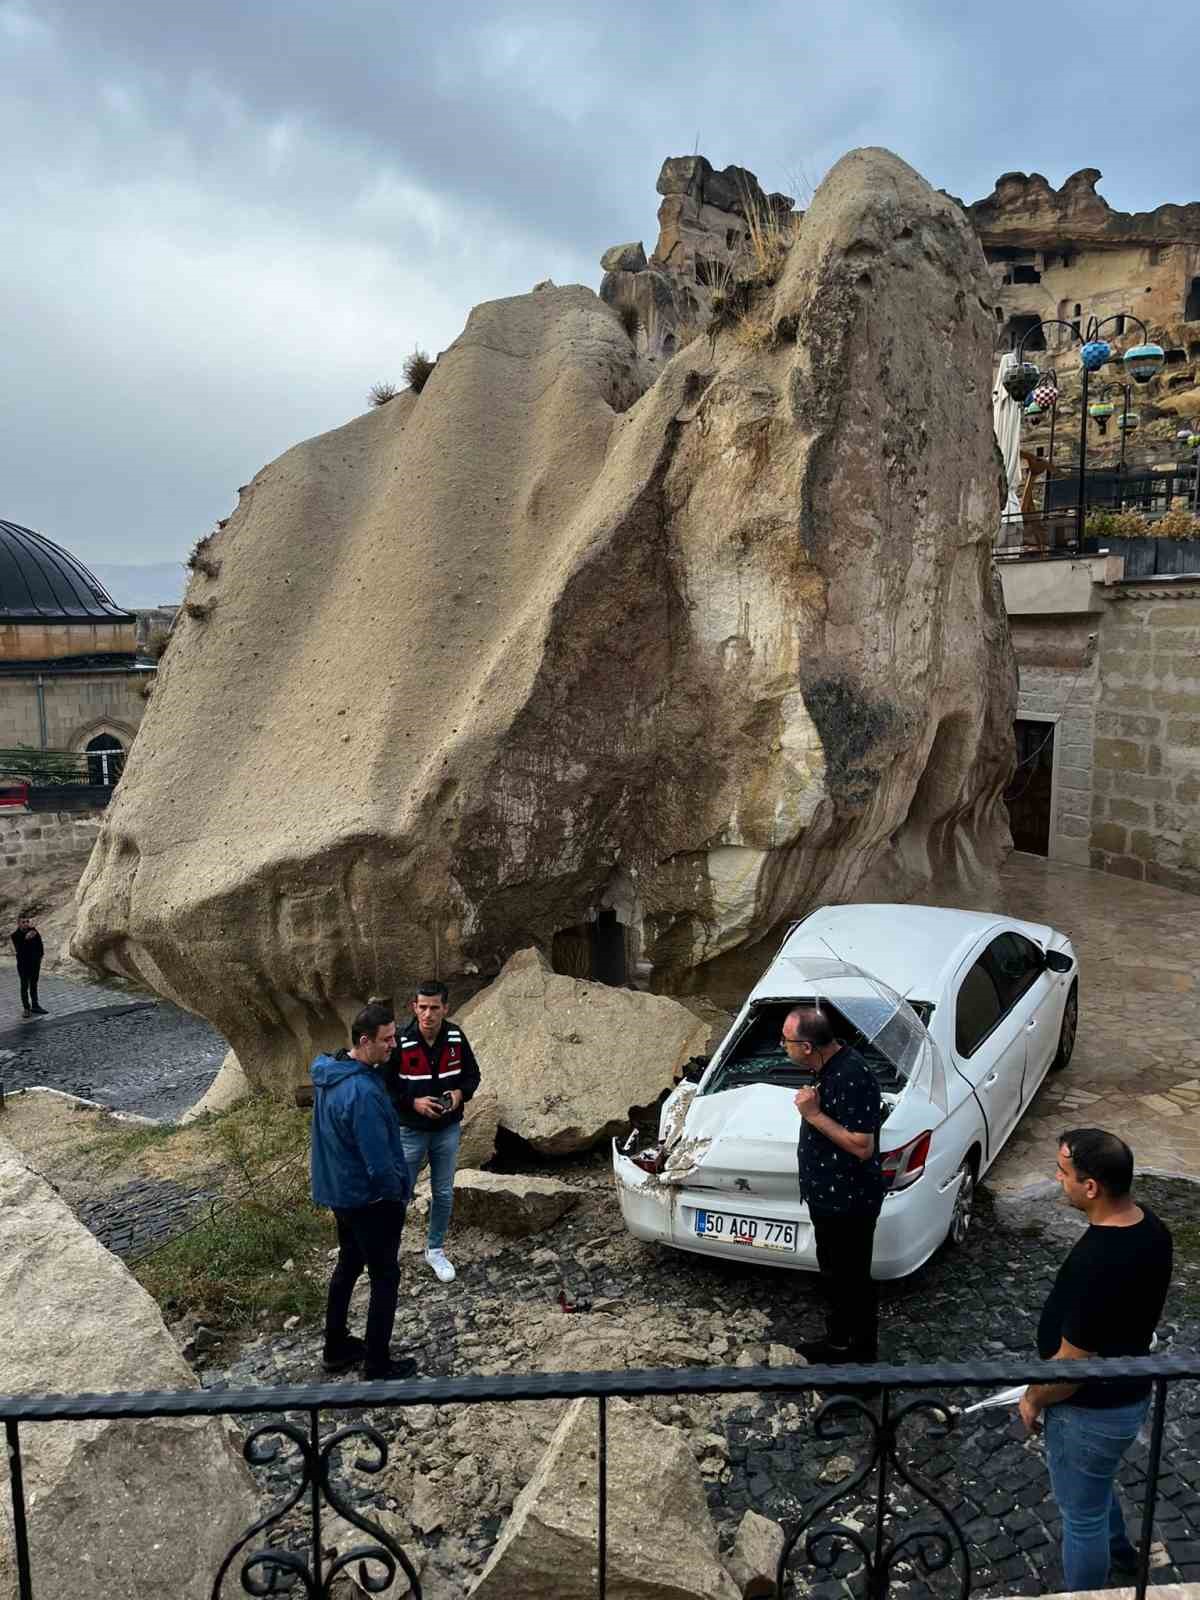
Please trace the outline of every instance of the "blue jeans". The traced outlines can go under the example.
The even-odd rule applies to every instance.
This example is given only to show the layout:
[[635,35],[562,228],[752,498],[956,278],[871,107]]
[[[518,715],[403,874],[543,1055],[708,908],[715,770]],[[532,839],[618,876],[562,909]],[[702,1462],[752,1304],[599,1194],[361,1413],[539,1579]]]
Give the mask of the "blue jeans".
[[431,1202],[427,1239],[427,1249],[441,1248],[445,1240],[452,1212],[454,1176],[463,1123],[459,1119],[443,1126],[431,1122],[428,1131],[401,1126],[401,1141],[414,1188],[421,1168],[427,1159],[430,1167],[431,1183]]
[[1062,1518],[1062,1559],[1066,1590],[1074,1592],[1104,1588],[1107,1582],[1111,1555],[1122,1554],[1128,1557],[1132,1549],[1115,1486],[1115,1476],[1124,1454],[1137,1435],[1149,1409],[1148,1397],[1122,1407],[1092,1408],[1064,1403],[1047,1407],[1043,1414],[1047,1461],[1054,1496]]

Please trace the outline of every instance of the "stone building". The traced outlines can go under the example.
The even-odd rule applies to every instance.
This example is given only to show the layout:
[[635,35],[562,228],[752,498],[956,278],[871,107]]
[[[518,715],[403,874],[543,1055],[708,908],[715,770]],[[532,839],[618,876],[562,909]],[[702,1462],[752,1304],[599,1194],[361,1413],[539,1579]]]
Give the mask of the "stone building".
[[[1018,767],[1007,796],[1016,846],[1059,859],[1200,893],[1200,543],[1155,537],[1151,534],[1116,554],[1119,541],[1100,539],[1096,553],[1004,560],[1001,575],[1020,677],[1017,723]],[[1056,190],[1039,174],[1005,173],[989,197],[965,208],[981,238],[991,277],[998,352],[1014,348],[1028,332],[1025,355],[1058,375],[1056,474],[1068,476],[1072,504],[1079,459],[1080,397],[1078,342],[1090,319],[1110,319],[1104,334],[1119,351],[1141,340],[1137,317],[1167,353],[1161,374],[1124,396],[1118,362],[1111,363],[1093,378],[1089,399],[1116,401],[1112,425],[1087,424],[1087,467],[1103,469],[1092,483],[1092,506],[1111,491],[1112,480],[1099,481],[1120,458],[1122,494],[1149,493],[1150,476],[1170,474],[1171,489],[1188,488],[1188,462],[1179,456],[1178,431],[1200,417],[1200,204],[1164,205],[1146,213],[1117,213],[1095,190],[1099,172],[1085,168]],[[1030,455],[1047,456],[1046,418],[1021,437]],[[1127,403],[1138,426],[1123,443],[1116,420]],[[1134,551],[1140,571],[1169,572],[1169,576],[1132,576]],[[1067,325],[1029,332],[1050,318]]]
[[1016,848],[1200,893],[1200,575],[1153,579],[1125,578],[1122,556],[1098,555],[1003,563],[1001,575],[1020,675],[1017,721],[1018,767],[1007,796]]
[[137,616],[118,607],[99,582],[74,556],[34,531],[0,519],[0,753],[24,748],[86,754],[99,782],[112,774],[136,734],[154,675],[154,661],[138,651]]
[[[1058,457],[1075,449],[1079,391],[1075,333],[1085,333],[1089,319],[1110,320],[1104,335],[1122,349],[1141,340],[1131,316],[1139,318],[1166,353],[1166,365],[1155,379],[1131,393],[1138,425],[1131,441],[1145,454],[1145,446],[1173,447],[1178,428],[1200,416],[1200,203],[1161,205],[1149,212],[1126,213],[1113,210],[1095,188],[1101,172],[1090,168],[1075,173],[1056,191],[1041,174],[1007,173],[997,179],[992,195],[965,207],[983,246],[992,281],[993,308],[999,349],[1014,349],[1028,333],[1025,354],[1038,364],[1056,367],[1060,388]],[[1121,454],[1121,433],[1115,423],[1105,428],[1089,426],[1088,461],[1098,464]],[[1096,376],[1091,399],[1107,381],[1120,405],[1120,374],[1110,367]],[[1054,319],[1066,326],[1039,329],[1037,324]]]

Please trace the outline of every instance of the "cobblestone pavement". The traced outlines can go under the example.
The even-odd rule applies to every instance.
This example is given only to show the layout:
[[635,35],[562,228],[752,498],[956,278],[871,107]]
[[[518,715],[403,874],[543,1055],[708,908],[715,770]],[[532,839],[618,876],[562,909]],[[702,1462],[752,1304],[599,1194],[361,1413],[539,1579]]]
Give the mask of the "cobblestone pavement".
[[[145,998],[116,987],[103,986],[45,973],[39,980],[39,1000],[52,1019],[80,1011],[116,1005],[125,1005]],[[32,1032],[45,1025],[48,1019],[25,1018],[22,1013],[19,982],[14,962],[6,962],[0,969],[0,1031],[15,1025]]]
[[[620,1235],[587,1239],[596,1215],[461,1267],[457,1283],[441,1287],[407,1254],[397,1343],[417,1353],[426,1374],[522,1370],[533,1364],[519,1333],[531,1313],[563,1330],[558,1340],[607,1327],[609,1366],[656,1364],[645,1359],[647,1329],[661,1328],[661,1364],[696,1365],[766,1362],[773,1342],[790,1347],[813,1331],[819,1317],[816,1285],[808,1275],[742,1267],[642,1247]],[[963,1253],[941,1253],[910,1281],[883,1288],[881,1359],[908,1363],[1031,1356],[1039,1309],[1079,1223],[1051,1202],[1009,1201],[997,1215],[981,1191],[981,1225]],[[991,1597],[1062,1590],[1057,1543],[1061,1526],[1049,1490],[1041,1443],[1027,1440],[1014,1413],[984,1412],[941,1440],[915,1420],[905,1459],[935,1487],[968,1537],[976,1593]],[[725,1544],[748,1507],[791,1525],[857,1454],[862,1437],[821,1441],[812,1434],[813,1401],[768,1396],[711,1402],[652,1401],[653,1415],[685,1428],[707,1479],[710,1504]],[[465,1485],[469,1525],[413,1537],[435,1563],[446,1544],[454,1545],[460,1594],[490,1548],[509,1506],[486,1495],[498,1471],[463,1408],[424,1409],[411,1417],[378,1409],[358,1414],[390,1439],[393,1463],[379,1479],[348,1485],[363,1504],[408,1512],[417,1468],[447,1507]],[[1200,1579],[1200,1386],[1187,1383],[1172,1387],[1153,1567],[1154,1582]],[[309,1382],[320,1377],[317,1330],[265,1336],[201,1374],[206,1386]],[[1194,1347],[1200,1327],[1200,1275],[1189,1259],[1181,1263],[1160,1335],[1165,1348]],[[1200,1193],[1189,1183],[1149,1179],[1139,1193],[1182,1234],[1200,1222]],[[806,1571],[815,1600],[847,1600],[862,1593],[860,1559],[850,1551],[828,1576]],[[892,1594],[915,1600],[954,1593],[949,1575],[929,1577],[907,1567],[899,1573]],[[1138,1443],[1122,1468],[1121,1485],[1130,1517],[1139,1517],[1146,1462],[1146,1445]],[[902,1485],[896,1503],[923,1521],[937,1516]],[[555,1309],[559,1290],[592,1308],[568,1319]],[[829,1516],[853,1515],[870,1530],[871,1506],[848,1501]],[[266,1478],[272,1493],[281,1493],[290,1469],[282,1458]],[[575,1366],[581,1347],[568,1345],[562,1359],[539,1364]]]
[[1051,924],[1071,935],[1080,961],[1080,1022],[1074,1057],[1065,1073],[1048,1077],[988,1178],[997,1191],[1015,1191],[1053,1175],[1056,1136],[1067,1126],[1098,1125],[1117,1131],[1132,1145],[1141,1166],[1200,1178],[1200,899],[1193,895],[1015,853],[1002,874],[1003,908],[1009,914]]
[[140,1179],[134,1182],[82,1200],[74,1208],[80,1220],[106,1248],[127,1261],[135,1261],[151,1247],[176,1236],[201,1217],[210,1205],[219,1198],[219,1188],[208,1185],[181,1185],[165,1179]]
[[164,1001],[147,1003],[102,990],[109,1003],[99,1009],[87,1007],[0,1034],[0,1070],[6,1091],[34,1085],[50,1087],[97,1101],[110,1108],[162,1119],[175,1118],[203,1095],[213,1078],[228,1047],[225,1042],[206,1022]]

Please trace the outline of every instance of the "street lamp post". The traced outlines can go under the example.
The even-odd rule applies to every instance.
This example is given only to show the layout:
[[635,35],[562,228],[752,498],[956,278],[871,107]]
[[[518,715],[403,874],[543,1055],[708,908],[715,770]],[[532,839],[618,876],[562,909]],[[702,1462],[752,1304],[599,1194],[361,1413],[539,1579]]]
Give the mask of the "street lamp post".
[[[1066,330],[1072,342],[1079,342],[1082,374],[1079,455],[1076,514],[1077,540],[1082,548],[1087,501],[1086,462],[1089,412],[1089,385],[1091,374],[1101,369],[1113,356],[1112,346],[1101,336],[1109,323],[1119,323],[1123,333],[1125,320],[1135,322],[1141,331],[1143,343],[1125,351],[1122,361],[1126,371],[1137,384],[1147,383],[1162,368],[1165,357],[1161,346],[1150,343],[1145,323],[1130,313],[1117,313],[1102,319],[1090,318],[1085,332],[1081,334],[1077,325],[1060,319],[1047,319],[1028,329],[1021,340],[1016,353],[1016,364],[1005,377],[1004,384],[1011,397],[1022,403],[1032,395],[1042,377],[1038,369],[1023,358],[1028,339],[1042,328],[1059,327]],[[1125,431],[1123,418],[1122,464]]]

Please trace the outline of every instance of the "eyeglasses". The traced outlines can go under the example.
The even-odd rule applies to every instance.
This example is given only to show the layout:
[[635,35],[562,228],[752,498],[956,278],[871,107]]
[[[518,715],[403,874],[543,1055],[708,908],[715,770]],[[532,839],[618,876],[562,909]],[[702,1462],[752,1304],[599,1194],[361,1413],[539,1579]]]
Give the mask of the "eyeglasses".
[[786,1036],[781,1035],[780,1042],[784,1047],[791,1045],[800,1045],[808,1041],[798,1039],[790,1039]]

